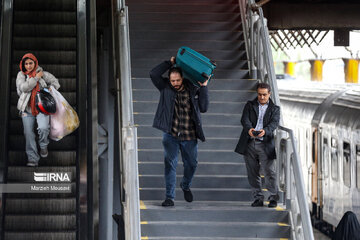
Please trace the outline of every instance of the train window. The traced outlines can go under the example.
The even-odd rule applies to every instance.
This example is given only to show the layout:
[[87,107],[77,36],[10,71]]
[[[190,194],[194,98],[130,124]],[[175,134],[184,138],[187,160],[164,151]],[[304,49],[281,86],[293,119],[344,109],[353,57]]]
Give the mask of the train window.
[[346,142],[343,142],[343,179],[345,186],[346,186],[350,187],[351,177],[351,160],[350,162],[351,157],[350,144]]
[[333,180],[338,181],[338,168],[339,170],[338,163],[338,144],[337,139],[333,138],[331,140],[331,176]]
[[360,145],[357,145],[356,148],[356,174],[357,188],[359,188],[360,190]]
[[328,140],[329,139],[325,138],[323,140],[323,156],[322,161],[324,177],[326,178],[328,177],[329,161],[329,151]]

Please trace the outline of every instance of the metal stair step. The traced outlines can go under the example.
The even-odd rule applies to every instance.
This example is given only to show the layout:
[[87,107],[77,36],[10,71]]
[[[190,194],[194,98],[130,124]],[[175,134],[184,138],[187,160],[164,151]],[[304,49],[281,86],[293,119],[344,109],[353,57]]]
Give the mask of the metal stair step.
[[[236,188],[238,189],[231,188],[227,189],[223,188],[215,189],[203,189],[191,188],[194,197],[194,201],[247,201],[252,198],[252,192],[248,189],[242,189]],[[165,199],[165,188],[141,188],[140,191],[140,200],[158,200],[160,201]],[[176,188],[176,193],[177,199],[183,199],[183,193],[180,188]]]
[[[242,237],[250,237],[257,238],[267,237],[288,238],[290,235],[290,226],[281,226],[276,223],[264,223],[262,224],[258,223],[228,222],[217,223],[207,222],[195,222],[191,221],[185,222],[148,222],[142,225],[142,236],[162,236],[164,237],[169,235],[173,236],[194,237]],[[261,231],[258,231],[260,227]]]
[[[205,142],[198,141],[198,147],[202,149],[208,149],[210,150],[215,149],[230,150],[234,150],[238,141],[238,138],[210,138],[208,137]],[[153,149],[160,148],[162,145],[162,138],[153,138],[149,137],[151,138],[138,138],[138,147],[141,149]]]
[[[197,188],[245,188],[249,187],[247,176],[243,175],[200,175],[196,173],[194,179],[192,183],[192,187]],[[151,187],[160,188],[165,188],[165,182],[163,173],[158,175],[141,175],[139,178],[139,186],[142,188],[147,188]],[[182,179],[182,175],[178,175],[176,180],[179,184]],[[179,168],[183,168],[180,165]]]
[[[231,113],[229,114],[236,113],[242,113],[242,111],[245,105],[245,102],[210,102],[209,105],[209,109],[208,107],[207,113],[211,114],[224,113]],[[134,101],[133,103],[133,107],[135,112],[143,112],[147,111],[155,113],[158,105],[158,101],[151,101],[153,102],[147,101]]]
[[[177,49],[182,46],[187,46],[193,49],[197,49],[198,51],[203,50],[211,49],[224,50],[245,50],[245,43],[242,39],[241,41],[237,40],[231,40],[233,41],[225,40],[220,41],[214,40],[201,40],[185,39],[180,42],[175,39],[171,40],[157,39],[156,40],[152,39],[139,39],[131,39],[131,49]],[[157,59],[155,55],[154,57],[155,61]]]
[[256,222],[260,224],[263,223],[289,223],[289,213],[286,211],[278,211],[275,209],[265,207],[261,208],[245,207],[228,209],[224,208],[217,209],[217,208],[202,207],[198,207],[194,208],[190,206],[186,208],[179,207],[176,204],[174,208],[150,209],[141,210],[141,221],[146,221],[150,222],[155,221],[166,221],[171,222],[176,221],[180,222],[186,220],[195,221],[201,222],[202,221],[215,223],[213,222]]
[[[229,5],[234,4],[238,4],[238,1],[236,0],[181,0],[183,1],[177,0],[170,1],[175,4],[175,3],[191,4],[207,4],[205,5],[212,4],[225,4]],[[147,0],[146,3],[149,4],[164,4],[164,0]],[[144,3],[144,1],[140,0],[133,0],[125,2],[128,5]]]
[[[144,68],[148,69],[148,72],[160,63],[168,58],[172,55],[176,56],[177,49],[172,49],[169,51],[173,54],[170,54],[165,57],[157,59],[152,58],[150,59],[136,58],[138,59],[132,59],[132,66],[138,68]],[[218,69],[240,70],[238,69],[248,70],[248,65],[247,60],[234,60],[238,58],[236,56],[235,59],[228,60],[218,59],[213,59],[215,58],[211,59],[216,62],[217,66]],[[141,49],[142,51],[146,51],[146,49]]]
[[[241,114],[213,114],[205,113],[203,114],[202,115],[202,122],[207,124],[210,125],[225,125],[223,124],[230,125],[240,125]],[[140,113],[134,112],[134,119],[136,124],[143,125],[152,125],[155,113],[151,112],[152,113]]]
[[189,32],[191,31],[186,32],[168,31],[169,32],[163,31],[156,31],[145,30],[141,31],[130,31],[130,40],[134,38],[141,38],[154,39],[158,38],[163,39],[170,39],[168,40],[175,39],[179,41],[188,39],[197,40],[215,40],[219,41],[224,40],[230,41],[235,40],[241,41],[243,38],[243,33],[239,31],[237,32],[225,31],[219,32],[221,31],[215,31]]
[[[241,162],[235,163],[231,163],[219,162],[221,163],[213,162],[199,162],[196,171],[196,175],[247,175],[246,170],[245,163]],[[164,164],[163,160],[158,162],[139,162],[139,174],[142,175],[150,174],[151,175],[155,174],[159,175],[164,173]],[[182,175],[183,171],[181,160],[179,159],[178,163],[177,172],[178,175]]]
[[[245,79],[249,78],[249,70],[226,70],[217,69],[214,73],[214,79],[212,80],[216,80],[217,78],[226,79]],[[143,68],[139,69],[137,69],[132,73],[132,77],[143,78],[145,78],[149,76],[149,69]]]
[[[256,96],[256,93],[248,90],[243,91],[241,90],[212,90],[211,87],[212,82],[210,82],[209,85],[209,91],[208,89],[210,103],[211,102],[245,102],[249,100],[253,100]],[[154,89],[134,89],[133,92],[133,100],[136,101],[147,101],[158,102],[159,98],[159,92],[154,86]]]
[[[216,77],[218,78],[213,79],[209,85],[209,90],[248,90],[252,92],[254,92],[257,82],[258,81],[247,79],[223,79]],[[156,89],[152,82],[151,81],[148,72],[148,76],[144,78],[135,78],[133,77],[132,81],[132,85],[133,89]],[[149,71],[151,70],[150,68]]]
[[[179,48],[174,48],[176,49],[152,50],[148,50],[144,51],[143,49],[135,49],[131,52],[131,56],[133,60],[140,59],[153,59],[155,55],[158,58],[163,60],[158,62],[157,64],[161,63],[162,61],[170,59],[171,56],[176,56],[178,49]],[[208,58],[215,61],[222,60],[230,60],[234,61],[241,60],[246,60],[246,52],[244,51],[222,50],[208,50],[202,51],[198,50],[199,52]],[[221,62],[217,62],[217,68],[218,68],[222,69]],[[133,66],[137,72],[137,68],[141,68],[138,66]],[[152,66],[155,67],[156,65]]]
[[[208,162],[223,163],[221,162],[230,163],[243,163],[243,156],[238,154],[233,151],[224,151],[226,150],[221,151],[205,150],[199,149],[198,152],[198,161],[199,163],[204,162]],[[160,145],[158,149],[144,150],[140,149],[138,152],[138,157],[140,162],[159,162],[164,160],[164,151]]]
[[[208,126],[204,125],[203,128],[206,137],[209,138],[219,137],[220,138],[237,138],[239,137],[242,130],[242,126]],[[137,128],[138,136],[145,137],[158,137],[162,138],[163,134],[163,132],[148,125],[149,126],[138,126]]]
[[186,2],[174,2],[168,1],[161,4],[129,4],[129,8],[130,12],[135,14],[147,12],[166,13],[172,13],[174,14],[191,12],[202,13],[213,13],[224,12],[231,13],[231,12],[235,13],[239,13],[239,6],[235,4],[206,4],[208,5],[196,3],[189,4]]
[[[194,13],[196,12],[188,13],[177,13],[176,15],[172,13],[157,13],[153,12],[139,13],[133,13],[130,11],[129,15],[129,19],[130,23],[133,22],[163,22],[165,18],[169,24],[172,23],[195,22],[213,22],[226,21],[224,22],[230,21],[236,23],[241,22],[241,18],[239,13]],[[197,16],[194,18],[194,14]]]
[[145,29],[157,31],[171,31],[176,28],[179,32],[184,31],[235,31],[242,30],[241,27],[241,22],[235,24],[232,22],[227,22],[223,21],[225,22],[214,22],[210,23],[198,22],[174,23],[171,25],[161,22],[138,23],[130,23],[131,32],[132,31],[141,31]]

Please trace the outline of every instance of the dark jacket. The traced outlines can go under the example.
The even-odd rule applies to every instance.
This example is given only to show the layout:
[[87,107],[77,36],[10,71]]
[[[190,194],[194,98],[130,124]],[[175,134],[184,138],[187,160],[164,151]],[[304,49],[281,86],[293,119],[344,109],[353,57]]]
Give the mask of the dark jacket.
[[[172,87],[168,78],[161,77],[163,74],[170,69],[172,65],[170,61],[166,61],[153,68],[150,73],[150,77],[152,81],[155,86],[160,92],[160,98],[159,102],[153,123],[153,127],[161,130],[167,133],[171,133],[175,103],[176,96],[177,90]],[[196,135],[201,141],[205,141],[205,137],[203,132],[200,113],[203,113],[207,111],[209,103],[208,94],[208,90],[206,86],[201,87],[199,88],[190,83],[190,81],[184,78],[183,83],[189,91],[190,95],[190,100],[192,111],[192,120],[194,121],[195,127]]]
[[[256,126],[259,114],[259,103],[256,97],[254,100],[247,102],[244,108],[242,116],[241,121],[243,128],[240,138],[236,147],[235,152],[241,154],[245,154],[247,150],[248,144],[251,138],[248,132],[251,128],[255,128]],[[275,159],[276,157],[274,138],[273,131],[278,127],[280,119],[280,107],[274,104],[270,98],[269,101],[269,105],[265,113],[263,120],[263,129],[265,130],[265,134],[263,138],[263,141],[265,145],[265,150],[269,159]]]

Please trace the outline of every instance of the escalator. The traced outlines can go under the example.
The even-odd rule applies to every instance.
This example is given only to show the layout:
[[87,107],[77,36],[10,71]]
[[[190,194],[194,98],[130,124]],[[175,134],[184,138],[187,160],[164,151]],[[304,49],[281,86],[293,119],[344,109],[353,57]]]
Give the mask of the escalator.
[[[48,1],[44,0],[13,0],[13,9],[11,47],[9,58],[11,62],[9,78],[8,101],[10,105],[9,111],[5,114],[7,118],[7,127],[5,135],[6,149],[2,155],[7,159],[2,163],[4,174],[3,182],[9,184],[21,184],[34,183],[34,172],[47,173],[70,173],[71,193],[9,193],[3,194],[3,201],[2,208],[3,214],[2,235],[3,239],[27,239],[48,240],[77,239],[79,235],[78,227],[80,222],[79,217],[79,158],[81,139],[85,138],[84,131],[79,130],[57,142],[51,140],[48,147],[49,153],[48,157],[40,159],[39,167],[26,167],[27,159],[25,152],[25,141],[22,122],[16,107],[18,96],[16,92],[16,77],[19,70],[19,63],[23,55],[28,52],[33,53],[37,58],[41,67],[52,74],[58,79],[61,86],[59,90],[80,115],[80,124],[85,124],[81,115],[86,104],[79,104],[79,98],[82,92],[77,69],[78,55],[77,46],[78,42],[77,35],[77,7],[78,1],[74,0]],[[2,73],[7,70],[3,68]]]

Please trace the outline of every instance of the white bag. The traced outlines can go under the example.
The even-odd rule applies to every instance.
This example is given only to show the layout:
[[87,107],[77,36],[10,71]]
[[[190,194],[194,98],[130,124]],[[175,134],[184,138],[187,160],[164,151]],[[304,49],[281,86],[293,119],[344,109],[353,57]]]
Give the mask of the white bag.
[[52,140],[59,141],[65,136],[71,133],[78,128],[80,122],[77,114],[74,110],[61,94],[52,86],[50,86],[50,93],[54,98],[56,102],[56,113],[50,116],[50,132],[49,136]]

